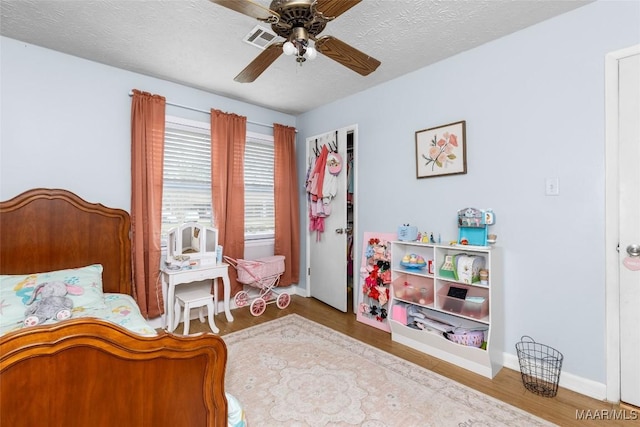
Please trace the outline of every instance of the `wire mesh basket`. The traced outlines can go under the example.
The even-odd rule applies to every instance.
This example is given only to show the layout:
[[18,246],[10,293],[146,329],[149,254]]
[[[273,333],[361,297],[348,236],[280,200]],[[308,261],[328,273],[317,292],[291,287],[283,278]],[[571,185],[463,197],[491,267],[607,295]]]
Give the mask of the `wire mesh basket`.
[[522,379],[525,388],[534,393],[546,397],[556,397],[563,359],[563,355],[555,349],[549,346],[537,343],[530,336],[522,336],[521,341],[516,344],[516,348],[519,362]]

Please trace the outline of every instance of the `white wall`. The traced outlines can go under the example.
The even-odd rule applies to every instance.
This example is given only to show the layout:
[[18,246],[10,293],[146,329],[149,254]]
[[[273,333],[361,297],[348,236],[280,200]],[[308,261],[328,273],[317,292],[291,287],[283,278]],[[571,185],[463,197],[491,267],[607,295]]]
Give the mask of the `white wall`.
[[[5,200],[31,188],[44,187],[69,189],[87,200],[130,211],[130,123],[131,99],[128,94],[133,88],[165,96],[167,101],[207,111],[213,108],[246,116],[251,121],[270,124],[275,122],[295,127],[295,117],[161,80],[107,66],[2,37],[0,41],[0,89],[1,93],[0,144],[0,199]],[[196,120],[209,121],[209,115],[169,106],[166,113]],[[271,128],[248,126],[250,131],[272,133]]]
[[[566,356],[563,371],[595,383],[600,392],[604,391],[605,373],[604,157],[604,60],[607,52],[640,43],[640,2],[599,1],[366,91],[322,107],[297,117],[300,139],[352,124],[358,124],[358,225],[361,232],[396,232],[397,226],[408,222],[422,230],[441,233],[443,241],[457,239],[456,210],[466,207],[494,208],[497,224],[492,227],[503,250],[505,270],[505,352],[515,355],[515,343],[525,334],[560,350]],[[468,174],[416,180],[415,131],[466,119]],[[560,196],[545,196],[546,177],[559,177]],[[304,151],[299,152],[299,164],[304,164]],[[362,248],[362,235],[354,247]]]

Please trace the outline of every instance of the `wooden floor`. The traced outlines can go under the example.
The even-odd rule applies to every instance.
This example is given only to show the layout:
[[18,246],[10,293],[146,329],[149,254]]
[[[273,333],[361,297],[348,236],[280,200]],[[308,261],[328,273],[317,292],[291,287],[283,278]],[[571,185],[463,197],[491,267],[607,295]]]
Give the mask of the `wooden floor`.
[[[556,397],[547,398],[536,395],[526,390],[522,384],[520,373],[504,367],[492,380],[412,349],[391,340],[390,334],[357,321],[354,313],[343,313],[313,298],[293,296],[291,303],[286,309],[280,310],[273,304],[269,304],[265,312],[259,317],[251,316],[248,307],[233,310],[234,322],[228,323],[223,313],[216,315],[216,323],[222,335],[294,313],[321,324],[409,361],[515,406],[561,426],[640,426],[640,413],[638,408],[626,408],[593,399],[560,387]],[[210,331],[207,324],[196,319],[191,321],[190,333]],[[618,417],[626,414],[627,420],[613,420],[614,417],[602,418],[605,410],[610,412],[617,411]],[[578,420],[578,413],[587,415],[587,419],[583,416]],[[178,325],[176,332],[182,331],[182,325]]]

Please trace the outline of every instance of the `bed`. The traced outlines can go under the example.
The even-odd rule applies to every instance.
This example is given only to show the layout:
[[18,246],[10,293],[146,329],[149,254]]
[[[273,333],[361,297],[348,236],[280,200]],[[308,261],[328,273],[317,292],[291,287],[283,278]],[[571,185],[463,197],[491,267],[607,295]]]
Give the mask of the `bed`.
[[[227,356],[226,346],[220,337],[211,334],[183,337],[155,330],[137,316],[139,310],[132,297],[130,219],[126,211],[88,202],[65,189],[32,189],[0,204],[0,272],[3,292],[0,307],[2,329],[0,339],[0,426],[54,425],[67,426],[227,426],[228,401],[236,401],[223,392]],[[84,290],[75,300],[72,318],[60,321],[47,321],[36,326],[25,326],[11,317],[11,305],[8,299],[16,296],[29,280],[53,280],[61,276],[73,277],[75,286]],[[12,293],[5,292],[9,285]]]

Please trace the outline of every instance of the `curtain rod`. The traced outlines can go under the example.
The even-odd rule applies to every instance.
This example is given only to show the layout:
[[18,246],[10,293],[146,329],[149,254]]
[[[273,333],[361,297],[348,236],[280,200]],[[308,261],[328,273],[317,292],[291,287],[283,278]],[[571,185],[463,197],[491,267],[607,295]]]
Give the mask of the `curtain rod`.
[[[170,105],[176,107],[190,110],[203,113],[211,115],[210,111],[208,111],[201,109],[184,105],[174,103],[167,101],[164,102],[168,105]],[[247,123],[253,124],[255,125],[273,128],[273,125],[269,124],[263,123],[247,120]],[[129,97],[133,96],[133,92],[131,90],[129,93]],[[297,129],[296,132],[297,134]]]

